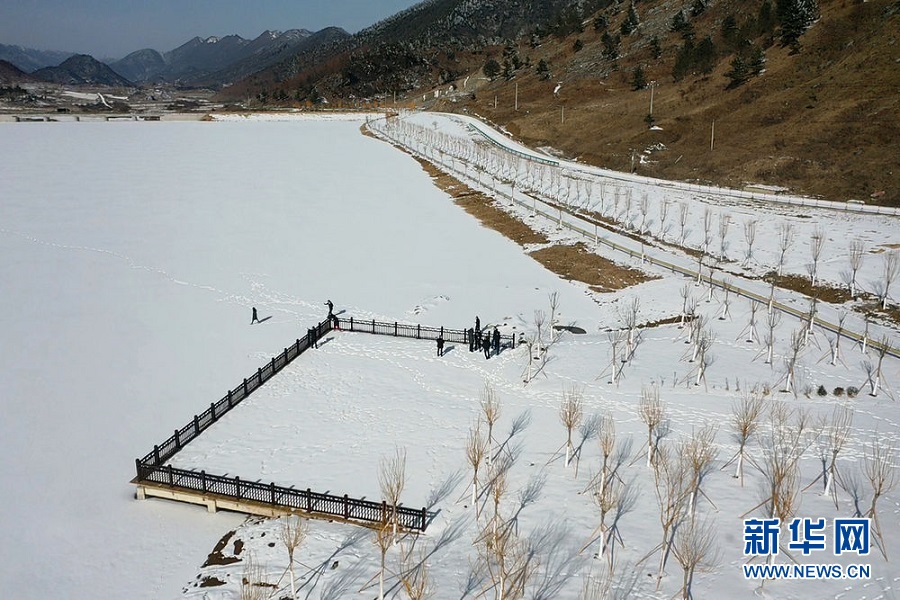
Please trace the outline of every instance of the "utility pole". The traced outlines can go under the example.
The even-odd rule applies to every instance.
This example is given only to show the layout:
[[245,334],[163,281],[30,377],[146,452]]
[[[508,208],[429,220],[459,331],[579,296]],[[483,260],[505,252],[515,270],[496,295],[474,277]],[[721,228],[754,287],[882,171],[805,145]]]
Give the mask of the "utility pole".
[[564,124],[565,120],[564,110],[565,108],[563,105],[561,108],[561,123]]
[[497,107],[497,97],[495,94],[494,103],[494,109],[498,108]]
[[710,148],[711,152],[714,148],[715,130],[715,120],[713,120],[712,122],[711,131],[711,135]]
[[650,99],[649,114],[652,118],[653,112],[654,90],[657,84],[657,82],[655,81],[651,81],[649,85],[650,85],[651,93]]

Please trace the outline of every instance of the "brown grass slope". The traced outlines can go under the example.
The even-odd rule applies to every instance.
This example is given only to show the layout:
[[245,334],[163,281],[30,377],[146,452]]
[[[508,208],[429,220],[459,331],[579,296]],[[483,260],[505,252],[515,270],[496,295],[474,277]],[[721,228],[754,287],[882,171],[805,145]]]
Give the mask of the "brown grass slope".
[[[619,170],[631,170],[634,155],[661,143],[666,149],[651,153],[645,164],[635,160],[637,173],[669,179],[694,180],[739,187],[752,182],[783,186],[795,192],[839,200],[863,198],[870,202],[900,205],[900,127],[897,122],[900,106],[900,3],[893,1],[821,1],[821,18],[802,36],[799,53],[774,43],[766,49],[765,72],[734,89],[727,89],[731,57],[723,51],[720,35],[722,20],[729,14],[742,15],[758,10],[759,2],[729,1],[713,3],[703,15],[692,19],[699,40],[709,33],[720,49],[719,62],[710,75],[691,75],[676,83],[671,73],[681,38],[667,27],[682,3],[644,2],[635,5],[642,20],[637,34],[623,38],[618,61],[610,62],[601,56],[600,34],[590,27],[555,43],[546,42],[536,49],[518,46],[533,65],[543,58],[551,68],[550,79],[541,79],[534,70],[520,71],[509,81],[501,77],[478,90],[473,101],[438,104],[437,109],[473,111],[504,126],[531,146],[550,146],[586,162]],[[648,81],[656,81],[652,114],[661,131],[651,131],[645,120],[649,112],[650,89],[632,90],[633,69],[641,64]],[[663,53],[657,60],[650,55],[649,38],[657,34]],[[610,31],[617,31],[624,14],[622,10],[610,24]],[[520,106],[513,108],[516,83]],[[580,51],[573,50],[577,38],[584,44]],[[557,97],[551,92],[558,83],[563,84]]]

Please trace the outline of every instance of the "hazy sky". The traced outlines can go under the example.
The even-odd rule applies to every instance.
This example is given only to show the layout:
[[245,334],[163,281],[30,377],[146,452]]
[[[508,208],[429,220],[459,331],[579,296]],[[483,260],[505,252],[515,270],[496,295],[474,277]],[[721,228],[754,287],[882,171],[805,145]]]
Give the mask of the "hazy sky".
[[303,28],[315,31],[328,26],[339,26],[352,33],[417,3],[417,0],[90,0],[0,0],[0,43],[46,50],[57,50],[91,54],[98,58],[120,58],[132,51],[144,48],[168,51],[196,36],[204,37],[236,34],[246,38],[254,38],[267,29],[276,30]]

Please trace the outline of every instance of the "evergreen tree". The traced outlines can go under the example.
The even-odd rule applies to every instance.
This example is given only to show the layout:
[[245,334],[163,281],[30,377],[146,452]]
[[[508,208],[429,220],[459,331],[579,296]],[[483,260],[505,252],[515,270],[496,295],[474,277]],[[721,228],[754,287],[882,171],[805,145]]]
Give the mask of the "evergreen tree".
[[550,70],[548,65],[545,59],[541,59],[538,64],[536,70],[541,79],[545,80],[550,78]]
[[812,24],[818,17],[819,13],[817,0],[778,0],[776,7],[776,13],[781,26],[780,39],[783,46],[789,46],[795,50],[799,50],[799,38]]
[[621,39],[618,35],[613,36],[607,31],[605,31],[600,39],[604,47],[603,56],[610,60],[614,60],[618,58],[619,54],[618,47],[620,43]]
[[643,69],[641,65],[637,65],[633,70],[632,75],[632,88],[636,91],[644,89],[647,85],[645,74]]
[[605,31],[608,27],[608,20],[606,16],[602,15],[598,15],[593,21],[593,25],[596,32]]
[[634,4],[630,3],[627,15],[621,26],[621,31],[624,36],[628,36],[636,30],[639,24],[639,19]]
[[573,46],[573,51],[577,53],[578,52],[583,49],[584,45],[583,41],[579,38],[577,38]]
[[659,39],[656,35],[650,41],[650,50],[652,55],[654,59],[658,59],[662,56],[662,51]]
[[765,0],[761,6],[757,18],[757,33],[761,35],[764,34],[771,33],[774,29],[776,22],[776,16],[769,0]]
[[691,40],[686,40],[677,53],[675,63],[673,69],[673,78],[677,81],[681,80],[691,72],[695,47]]
[[711,73],[715,66],[717,58],[717,53],[715,45],[710,36],[706,36],[697,46],[694,52],[693,61],[693,65],[700,73],[705,74]]
[[703,13],[706,9],[706,2],[703,0],[694,0],[693,4],[691,8],[691,15],[695,17]]
[[729,89],[738,87],[747,81],[750,76],[750,72],[744,59],[740,55],[736,55],[731,63],[731,70],[725,74],[730,80],[728,87]]
[[733,48],[737,45],[738,37],[738,27],[737,20],[733,14],[728,14],[722,22],[721,31],[721,35],[724,41],[729,48]]
[[501,66],[495,59],[491,58],[485,64],[483,68],[483,72],[485,76],[492,80],[501,73]]
[[683,12],[679,10],[674,16],[671,23],[671,30],[678,33],[682,33],[684,29],[688,24],[687,20]]
[[762,73],[765,67],[766,59],[764,50],[760,47],[753,47],[749,64],[749,68],[753,75],[757,76]]

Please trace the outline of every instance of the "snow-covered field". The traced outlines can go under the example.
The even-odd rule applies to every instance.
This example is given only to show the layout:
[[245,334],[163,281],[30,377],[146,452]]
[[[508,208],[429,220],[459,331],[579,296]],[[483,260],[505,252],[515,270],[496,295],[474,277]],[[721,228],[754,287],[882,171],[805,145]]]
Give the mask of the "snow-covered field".
[[[762,474],[748,463],[743,488],[723,466],[737,449],[729,426],[732,405],[752,388],[772,388],[771,403],[830,419],[836,404],[854,409],[852,433],[838,460],[842,473],[856,473],[872,437],[900,446],[900,412],[894,399],[900,372],[896,359],[885,358],[879,396],[869,397],[859,346],[843,340],[841,360],[832,367],[827,334],[817,330],[797,361],[798,396],[781,392],[790,337],[802,324],[787,315],[776,329],[774,366],[766,364],[761,342],[747,343],[750,302],[733,297],[722,321],[724,297],[647,265],[660,278],[614,295],[601,295],[546,271],[513,243],[478,223],[436,189],[416,161],[385,143],[359,135],[361,121],[243,118],[217,123],[63,123],[4,125],[0,137],[0,266],[4,394],[0,394],[3,490],[0,494],[0,583],[11,598],[238,598],[248,555],[261,565],[271,598],[291,595],[279,523],[163,502],[133,500],[134,461],[323,317],[326,298],[352,316],[462,327],[475,319],[532,336],[536,308],[549,312],[548,293],[559,293],[558,323],[583,328],[586,334],[561,333],[541,374],[525,385],[528,352],[523,346],[487,360],[456,344],[440,359],[431,343],[338,332],[283,371],[173,459],[175,466],[379,500],[378,464],[400,447],[408,454],[403,504],[438,513],[415,549],[425,553],[434,598],[472,598],[489,589],[474,543],[492,505],[477,520],[469,499],[471,472],[465,457],[466,436],[479,416],[479,397],[486,382],[495,390],[502,409],[494,434],[510,462],[501,515],[518,523],[518,535],[534,546],[537,568],[527,588],[529,598],[580,598],[583,586],[608,568],[592,535],[600,518],[587,486],[600,466],[600,448],[588,428],[574,436],[581,449],[577,472],[564,466],[566,433],[557,416],[564,391],[581,390],[585,419],[609,414],[620,441],[633,440],[620,474],[636,500],[618,522],[616,581],[635,587],[634,598],[670,598],[681,589],[681,568],[671,556],[657,592],[658,553],[639,563],[662,539],[652,471],[641,454],[647,431],[638,414],[642,387],[656,383],[672,428],[661,444],[672,449],[706,425],[718,425],[717,456],[696,509],[716,527],[716,561],[695,576],[694,598],[892,598],[900,577],[900,495],[895,489],[878,502],[889,563],[876,548],[867,558],[814,552],[803,563],[871,563],[870,580],[758,582],[743,579],[743,516],[761,501]],[[831,235],[818,275],[836,283],[845,267],[838,248],[858,236],[872,249],[899,242],[895,218],[793,208],[741,207],[704,195],[704,204],[761,221],[755,256],[740,267],[749,275],[762,271],[778,250],[774,232],[780,219],[796,221],[798,242],[785,270],[803,272],[808,217]],[[295,558],[300,598],[376,598],[380,557],[369,529],[317,521]],[[611,338],[606,328],[620,329],[633,299],[640,299],[639,323],[679,315],[686,282],[714,337],[704,382],[695,386],[697,362],[691,363],[687,329],[674,324],[646,329],[616,385],[610,384]],[[846,490],[839,489],[837,510],[818,483],[800,495],[797,517],[852,517],[853,505]],[[825,436],[811,436],[801,464],[801,488],[821,472],[818,451]],[[218,540],[232,530],[225,556],[242,547],[237,564],[200,567]],[[388,594],[402,598],[396,575],[408,539],[388,551]],[[417,122],[449,136],[472,134],[447,117],[422,115]],[[879,254],[865,260],[859,281],[878,281]],[[563,243],[575,238],[536,217],[535,225]],[[853,401],[830,392],[851,386],[863,389]],[[760,458],[763,433],[750,441],[751,455]],[[250,327],[250,307],[271,319]],[[868,482],[861,476],[862,510],[868,508]],[[701,244],[697,216],[687,238]],[[758,314],[759,334],[765,332],[765,307]]]

